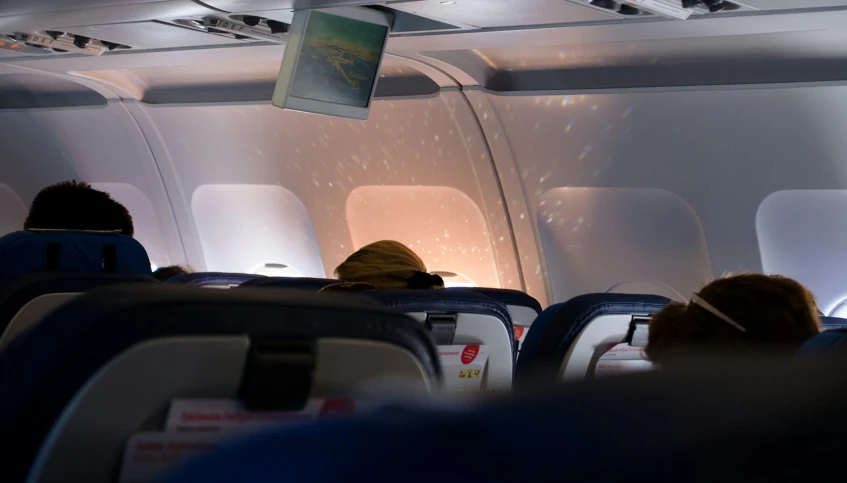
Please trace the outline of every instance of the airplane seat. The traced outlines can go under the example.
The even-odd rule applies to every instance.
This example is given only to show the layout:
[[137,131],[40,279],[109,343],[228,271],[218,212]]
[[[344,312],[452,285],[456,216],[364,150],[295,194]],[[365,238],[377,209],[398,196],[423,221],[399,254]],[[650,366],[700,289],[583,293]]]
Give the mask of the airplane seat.
[[9,483],[24,481],[37,482],[84,481],[91,483],[113,482],[127,441],[137,431],[161,431],[169,403],[175,399],[238,399],[251,411],[299,410],[311,398],[347,398],[366,401],[400,385],[405,394],[424,398],[442,379],[437,352],[424,328],[409,318],[372,301],[347,296],[239,290],[221,291],[157,284],[105,288],[82,295],[47,316],[42,322],[13,341],[0,356],[0,451],[5,463],[0,469],[0,480]]
[[242,288],[263,288],[286,289],[305,290],[313,292],[317,292],[327,286],[337,283],[339,280],[303,277],[264,277],[246,281],[239,286]]
[[237,273],[215,272],[197,272],[193,273],[181,274],[170,278],[165,281],[167,283],[214,288],[229,288],[234,286],[238,286],[248,281],[265,277],[261,275]]
[[826,330],[820,334],[810,339],[797,351],[797,359],[807,360],[831,357],[842,357],[847,356],[847,329],[840,328]]
[[599,358],[618,344],[629,342],[634,345],[644,342],[634,340],[636,333],[643,339],[647,332],[636,330],[640,324],[646,326],[650,317],[668,305],[671,301],[664,297],[652,295],[614,294],[586,294],[547,308],[531,327],[523,344],[516,368],[516,388],[530,387],[539,382],[545,384],[555,381],[584,379],[591,374]]
[[70,231],[18,231],[0,237],[0,331],[6,340],[5,332],[21,310],[26,309],[16,321],[16,333],[74,295],[97,287],[114,283],[137,282],[156,282],[151,276],[151,266],[145,249],[133,238],[119,234]]
[[486,347],[489,355],[482,382],[483,391],[511,391],[515,358],[515,349],[512,321],[508,311],[504,305],[481,294],[470,291],[457,290],[376,289],[360,292],[359,295],[373,299],[410,316],[422,324],[429,330],[436,344],[441,347],[459,345],[480,345]]
[[453,288],[447,290],[467,290],[479,293],[505,305],[509,312],[514,326],[514,337],[518,344],[518,350],[520,350],[520,345],[524,339],[529,328],[535,320],[542,312],[541,304],[534,298],[524,292],[516,290],[490,288],[475,287],[471,288]]
[[[256,435],[193,460],[162,479],[162,483],[287,482],[394,481],[401,472],[405,483],[427,483],[440,480],[497,483],[520,481],[559,481],[564,473],[572,481],[598,480],[598,468],[603,468],[599,480],[751,482],[795,482],[838,474],[842,464],[843,434],[847,426],[847,392],[842,390],[844,364],[812,368],[769,364],[750,367],[703,367],[693,374],[665,372],[573,384],[526,397],[464,407],[404,408],[373,412],[319,424],[307,424]],[[454,447],[458,438],[462,443],[461,457],[444,458],[445,448]],[[440,463],[421,465],[422,460]],[[329,454],[333,464],[324,464]]]
[[822,328],[825,331],[837,329],[847,329],[847,319],[838,317],[827,316],[822,316],[820,317]]
[[[21,276],[0,287],[0,346],[0,350],[7,346],[17,335],[33,326],[55,309],[84,293],[99,287],[130,283],[160,283],[150,275],[132,274],[90,273],[37,273]],[[9,321],[4,326],[2,321]]]

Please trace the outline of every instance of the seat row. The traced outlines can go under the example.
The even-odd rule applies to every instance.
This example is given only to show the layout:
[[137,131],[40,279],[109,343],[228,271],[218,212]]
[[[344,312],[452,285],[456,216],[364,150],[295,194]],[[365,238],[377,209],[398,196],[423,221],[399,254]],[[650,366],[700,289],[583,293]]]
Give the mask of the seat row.
[[[0,351],[0,481],[72,481],[111,482],[128,442],[136,433],[166,428],[176,400],[237,400],[243,413],[304,411],[315,400],[371,401],[393,396],[424,398],[450,387],[462,391],[505,391],[538,383],[583,378],[596,374],[605,354],[620,346],[643,347],[649,317],[670,302],[657,296],[609,294],[583,296],[540,312],[539,304],[523,293],[493,289],[426,291],[372,290],[357,296],[313,293],[330,280],[255,278],[230,274],[193,274],[163,285],[150,277],[146,253],[133,239],[116,235],[81,233],[28,232],[0,240],[0,313],[10,315]],[[529,327],[519,357],[514,338],[513,317]],[[215,285],[239,288],[225,291],[202,288]],[[831,326],[847,325],[842,320],[829,320]]]

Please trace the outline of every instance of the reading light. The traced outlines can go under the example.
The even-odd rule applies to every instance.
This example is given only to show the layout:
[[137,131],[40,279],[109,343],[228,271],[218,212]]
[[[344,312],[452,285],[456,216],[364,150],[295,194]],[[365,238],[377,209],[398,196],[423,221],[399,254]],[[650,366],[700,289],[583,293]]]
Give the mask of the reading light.
[[610,10],[616,10],[617,4],[614,0],[591,0],[589,3],[594,6],[605,9]]
[[257,16],[245,15],[241,17],[243,21],[246,25],[253,27],[257,26],[261,21],[261,18]]
[[85,49],[90,45],[92,41],[90,38],[82,36],[76,35],[74,38],[74,42],[73,42],[75,46],[81,49]]
[[449,1],[441,1],[440,4],[443,5],[452,5],[458,3],[455,1],[451,1],[447,0]]
[[290,25],[283,22],[268,19],[266,22],[272,34],[284,34],[290,32]]
[[729,3],[723,0],[702,0],[705,5],[709,7],[709,11],[713,13],[723,10],[728,7],[729,7]]

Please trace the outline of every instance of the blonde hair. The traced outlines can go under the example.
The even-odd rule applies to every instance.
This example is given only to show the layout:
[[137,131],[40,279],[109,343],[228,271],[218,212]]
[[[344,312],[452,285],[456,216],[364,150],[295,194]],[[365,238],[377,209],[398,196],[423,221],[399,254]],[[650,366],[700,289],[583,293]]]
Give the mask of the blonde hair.
[[428,274],[424,263],[419,256],[400,242],[389,240],[383,240],[368,245],[360,249],[351,255],[340,265],[335,270],[336,277],[343,282],[356,283],[367,283],[379,288],[443,288],[443,281],[439,276]]

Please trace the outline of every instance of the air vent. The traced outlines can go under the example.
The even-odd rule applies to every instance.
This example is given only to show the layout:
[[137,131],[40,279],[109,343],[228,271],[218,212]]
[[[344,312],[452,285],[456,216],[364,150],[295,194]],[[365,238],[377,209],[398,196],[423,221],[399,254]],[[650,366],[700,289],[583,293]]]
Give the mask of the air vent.
[[687,19],[693,15],[711,15],[726,12],[756,11],[757,9],[736,1],[713,0],[587,0],[570,0],[570,1],[625,18],[642,15],[656,15],[676,19]]
[[280,43],[284,43],[291,27],[287,23],[253,15],[240,15],[212,16],[201,18],[192,18],[171,20],[173,24],[187,28],[241,41],[256,41]]
[[29,53],[65,53],[72,52],[98,56],[107,51],[112,51],[120,49],[129,49],[129,46],[107,41],[62,32],[54,30],[48,30],[43,32],[29,33],[20,33],[8,34],[3,36],[6,40],[34,49]]

